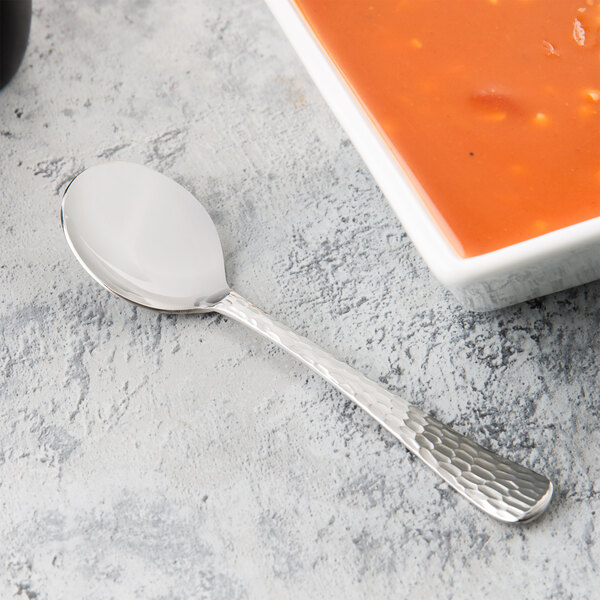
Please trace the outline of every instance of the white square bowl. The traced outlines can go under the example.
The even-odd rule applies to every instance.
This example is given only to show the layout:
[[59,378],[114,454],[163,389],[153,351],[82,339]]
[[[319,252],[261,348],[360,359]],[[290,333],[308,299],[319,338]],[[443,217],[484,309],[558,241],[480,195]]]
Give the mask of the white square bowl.
[[479,311],[492,310],[551,293],[600,278],[600,217],[581,222],[492,252],[464,259],[456,253],[421,199],[419,192],[412,183],[392,151],[324,49],[292,0],[265,0],[298,54],[318,88],[363,159],[416,247],[437,279],[448,288],[467,309]]

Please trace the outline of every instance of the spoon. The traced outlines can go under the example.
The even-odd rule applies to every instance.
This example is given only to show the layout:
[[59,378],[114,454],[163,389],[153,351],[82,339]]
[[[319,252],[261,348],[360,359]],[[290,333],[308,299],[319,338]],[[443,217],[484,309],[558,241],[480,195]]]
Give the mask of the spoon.
[[238,321],[264,336],[306,364],[369,414],[456,490],[476,506],[496,519],[507,522],[524,522],[539,517],[549,504],[553,488],[551,482],[543,476],[487,450],[441,423],[420,409],[388,391],[312,343],[271,318],[231,289],[226,281],[223,255],[217,231],[209,215],[196,198],[174,181],[144,166],[122,162],[111,162],[90,168],[76,177],[65,191],[61,211],[62,224],[69,246],[88,273],[109,291],[140,306],[171,313],[197,313],[216,312]]

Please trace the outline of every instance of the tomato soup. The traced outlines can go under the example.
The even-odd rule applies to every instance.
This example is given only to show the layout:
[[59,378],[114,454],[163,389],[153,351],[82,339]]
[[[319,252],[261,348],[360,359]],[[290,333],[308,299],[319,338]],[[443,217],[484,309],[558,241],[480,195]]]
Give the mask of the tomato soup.
[[459,255],[470,258],[600,215],[600,0],[295,0],[300,11],[422,194],[423,201]]

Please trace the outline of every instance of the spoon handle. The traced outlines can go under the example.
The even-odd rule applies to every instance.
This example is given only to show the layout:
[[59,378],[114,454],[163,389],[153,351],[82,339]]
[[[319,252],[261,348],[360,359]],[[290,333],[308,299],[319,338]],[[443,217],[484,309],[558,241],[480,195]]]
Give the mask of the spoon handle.
[[306,364],[369,414],[456,490],[476,506],[496,519],[507,522],[522,522],[534,519],[546,509],[552,496],[552,484],[544,476],[495,454],[454,431],[400,397],[391,393],[346,364],[337,360],[316,345],[277,322],[233,291],[214,306],[216,312],[239,321],[267,338]]

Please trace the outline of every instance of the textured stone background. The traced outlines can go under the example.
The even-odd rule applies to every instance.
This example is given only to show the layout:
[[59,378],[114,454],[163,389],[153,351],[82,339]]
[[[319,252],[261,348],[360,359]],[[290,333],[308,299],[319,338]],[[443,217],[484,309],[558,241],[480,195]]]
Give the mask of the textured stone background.
[[[95,1],[38,0],[30,44],[21,72],[0,95],[0,551],[0,597],[33,599],[334,598],[598,598],[600,559],[596,513],[600,508],[599,430],[600,284],[593,284],[487,315],[466,313],[430,276],[350,143],[331,115],[261,0]],[[85,167],[110,158],[144,162],[175,178],[202,199],[221,231],[230,282],[241,293],[306,336],[493,449],[546,473],[558,487],[550,512],[531,526],[505,526],[478,513],[412,458],[388,435],[300,364],[235,323],[216,317],[166,316],[133,307],[101,290],[80,268],[63,241],[58,215],[61,193],[71,178]]]

